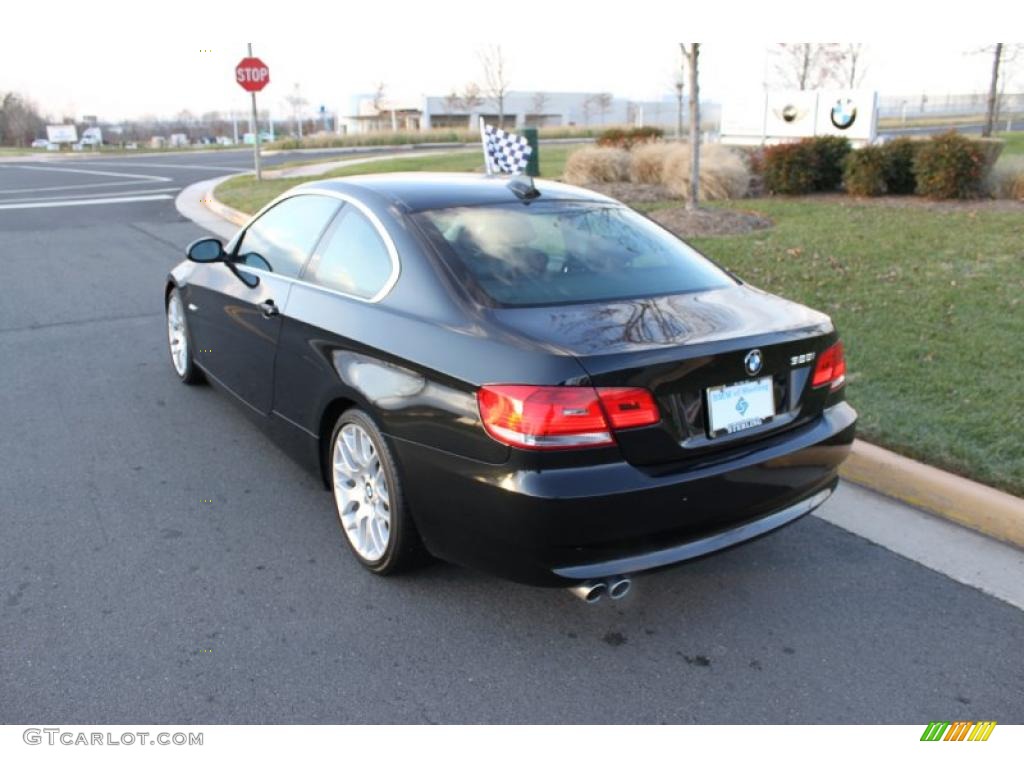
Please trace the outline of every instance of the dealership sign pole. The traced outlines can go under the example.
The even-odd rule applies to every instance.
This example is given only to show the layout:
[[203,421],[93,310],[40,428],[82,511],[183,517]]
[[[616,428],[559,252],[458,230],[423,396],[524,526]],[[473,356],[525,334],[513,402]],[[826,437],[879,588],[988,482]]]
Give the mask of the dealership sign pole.
[[256,102],[256,93],[264,88],[270,82],[269,69],[262,60],[252,56],[252,43],[248,43],[248,56],[242,60],[236,67],[236,80],[240,86],[251,94],[252,114],[252,128],[254,136],[254,153],[255,173],[257,181],[261,181],[260,140]]

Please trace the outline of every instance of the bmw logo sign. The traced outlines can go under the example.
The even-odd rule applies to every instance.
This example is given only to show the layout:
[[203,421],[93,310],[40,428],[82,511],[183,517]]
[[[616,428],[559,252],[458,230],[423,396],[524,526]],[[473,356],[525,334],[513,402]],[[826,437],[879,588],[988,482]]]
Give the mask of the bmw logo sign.
[[797,109],[793,104],[788,104],[783,109],[781,114],[784,121],[788,123],[795,121],[799,114]]
[[758,349],[754,349],[747,354],[744,360],[744,366],[747,374],[753,376],[760,372],[763,364],[761,351]]
[[832,124],[838,129],[843,130],[847,129],[853,125],[857,116],[857,107],[851,99],[839,99],[832,108],[830,116]]

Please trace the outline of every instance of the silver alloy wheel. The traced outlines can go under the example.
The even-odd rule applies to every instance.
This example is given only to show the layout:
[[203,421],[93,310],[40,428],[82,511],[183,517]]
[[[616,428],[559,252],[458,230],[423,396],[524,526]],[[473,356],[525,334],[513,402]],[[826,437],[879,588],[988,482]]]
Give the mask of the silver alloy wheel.
[[339,432],[332,448],[332,459],[335,500],[341,524],[353,548],[366,561],[375,562],[384,556],[389,540],[391,521],[390,494],[386,476],[375,446],[368,433],[356,423],[346,423]]
[[173,366],[180,377],[184,376],[188,362],[188,342],[185,327],[184,312],[180,296],[175,292],[171,295],[167,308],[168,337]]

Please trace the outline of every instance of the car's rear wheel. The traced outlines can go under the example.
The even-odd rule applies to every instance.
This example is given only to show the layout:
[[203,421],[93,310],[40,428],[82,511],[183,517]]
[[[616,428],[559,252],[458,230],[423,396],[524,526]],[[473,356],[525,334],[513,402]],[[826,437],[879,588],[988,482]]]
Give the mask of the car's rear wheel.
[[341,528],[352,551],[363,566],[378,575],[388,575],[418,563],[423,555],[418,534],[407,509],[395,460],[383,436],[373,421],[364,411],[352,408],[341,415],[332,434],[330,460],[331,487]]
[[203,380],[202,373],[193,362],[191,344],[183,302],[178,288],[172,288],[167,300],[166,313],[169,350],[173,367],[179,378],[186,384],[197,384]]

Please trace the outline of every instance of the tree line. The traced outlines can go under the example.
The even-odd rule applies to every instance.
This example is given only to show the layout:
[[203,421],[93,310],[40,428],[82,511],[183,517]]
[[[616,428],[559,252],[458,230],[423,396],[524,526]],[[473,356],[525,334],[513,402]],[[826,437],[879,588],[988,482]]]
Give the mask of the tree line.
[[0,95],[0,145],[22,147],[30,146],[33,140],[42,136],[45,129],[45,122],[34,103],[18,93],[10,92]]

